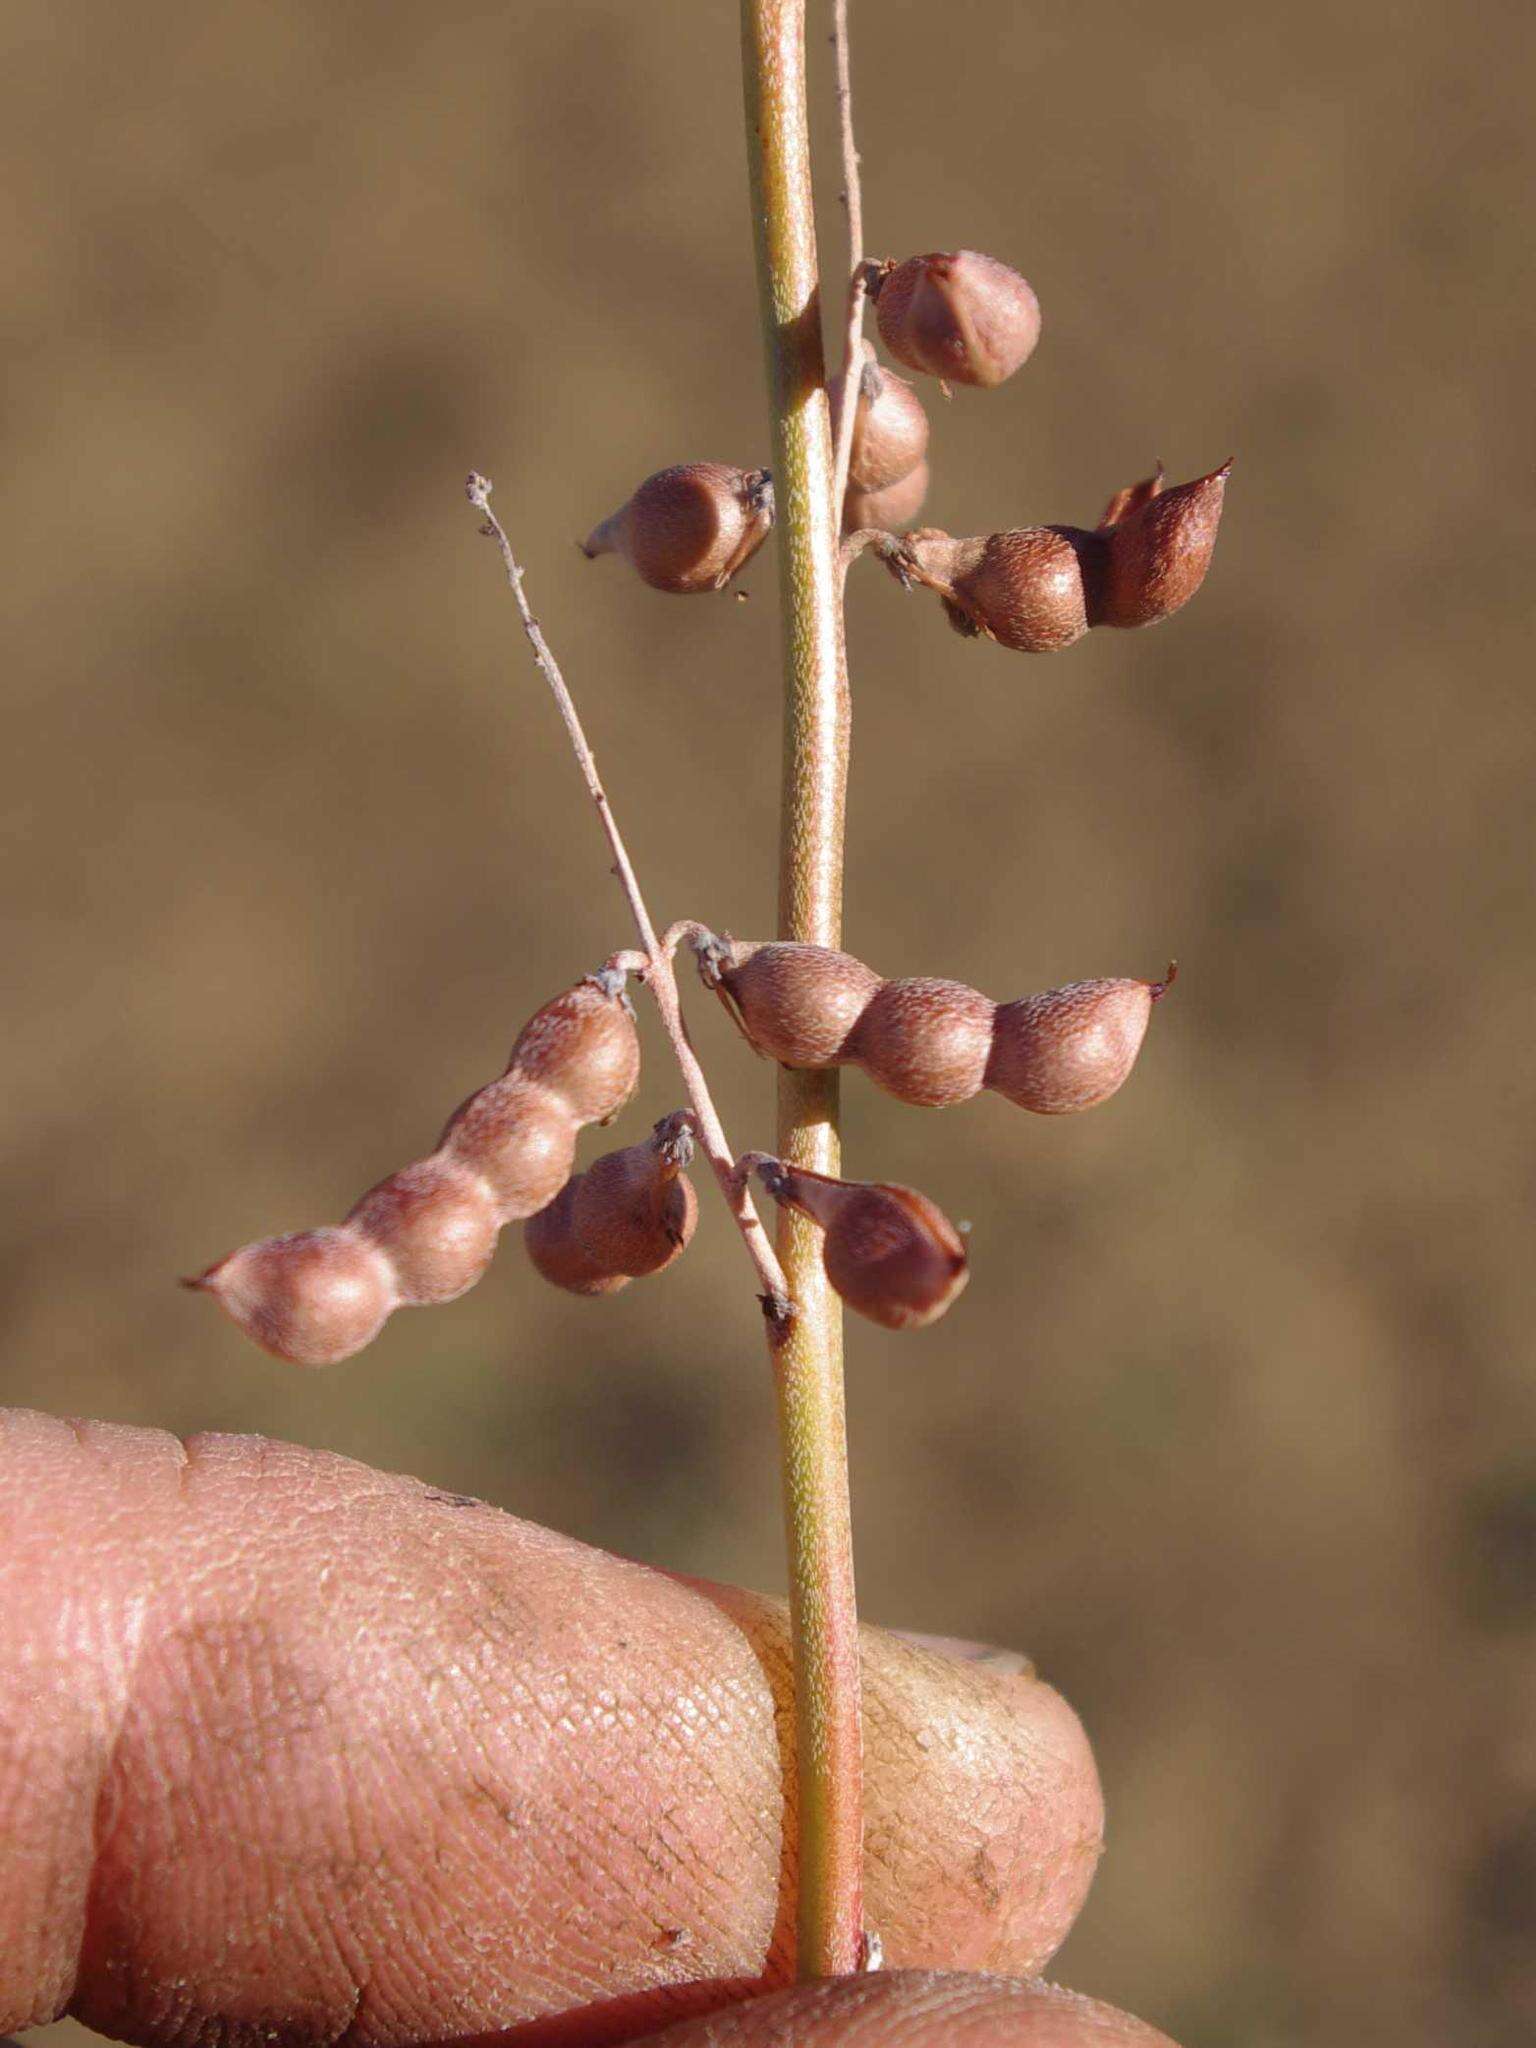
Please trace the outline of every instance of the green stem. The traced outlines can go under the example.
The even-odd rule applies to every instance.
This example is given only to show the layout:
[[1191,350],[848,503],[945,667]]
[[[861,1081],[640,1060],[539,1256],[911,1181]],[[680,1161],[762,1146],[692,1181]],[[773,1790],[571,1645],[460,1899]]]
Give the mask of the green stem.
[[[785,672],[785,711],[779,927],[781,937],[830,946],[839,944],[849,723],[828,410],[825,391],[805,90],[805,0],[742,0],[745,101],[756,249],[769,382]],[[778,1249],[798,1311],[775,1355],[788,1551],[795,1694],[799,1877],[797,1970],[803,1979],[853,1972],[862,1959],[862,1755],[859,1665],[843,1394],[841,1307],[824,1277],[817,1226],[781,1209]],[[837,1074],[784,1070],[779,1083],[778,1154],[796,1164],[836,1175],[840,1164]]]

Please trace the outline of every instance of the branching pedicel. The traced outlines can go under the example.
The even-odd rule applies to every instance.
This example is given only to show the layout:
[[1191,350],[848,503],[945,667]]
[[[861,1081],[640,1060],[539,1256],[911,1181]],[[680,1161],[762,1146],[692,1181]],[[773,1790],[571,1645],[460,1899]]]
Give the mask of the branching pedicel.
[[[817,1976],[867,1965],[879,1942],[862,1929],[859,1895],[860,1785],[851,1554],[834,1345],[825,1328],[792,1360],[795,1301],[746,1188],[753,1171],[780,1209],[814,1221],[828,1281],[849,1306],[889,1329],[919,1328],[946,1312],[970,1277],[956,1228],[916,1189],[844,1179],[770,1152],[733,1156],[682,1020],[672,958],[683,939],[752,1047],[800,1076],[855,1065],[900,1102],[938,1108],[989,1090],[1042,1115],[1075,1112],[1105,1101],[1129,1076],[1164,981],[1090,980],[1001,1004],[952,979],[886,979],[832,944],[734,941],[687,921],[657,936],[565,681],[523,593],[522,573],[477,473],[467,491],[499,549],[537,664],[550,686],[611,848],[639,941],[540,1010],[519,1035],[505,1073],[455,1111],[432,1154],[377,1184],[338,1226],[261,1240],[226,1256],[187,1284],[212,1295],[247,1333],[285,1359],[318,1366],[362,1349],[396,1307],[451,1301],[482,1275],[503,1226],[520,1219],[535,1270],[567,1291],[600,1298],[673,1265],[693,1237],[698,1205],[685,1171],[697,1141],[734,1216],[757,1275],[784,1418],[800,1794],[800,1974]],[[933,589],[959,631],[1029,653],[1068,648],[1093,625],[1132,627],[1164,620],[1195,595],[1212,557],[1228,468],[1166,491],[1162,471],[1115,495],[1096,530],[1047,525],[961,540],[932,529],[896,534],[917,512],[927,485],[929,424],[914,387],[876,362],[861,330],[868,296],[888,351],[907,368],[956,384],[991,389],[1018,371],[1040,339],[1040,306],[1024,277],[994,257],[969,250],[867,262],[851,113],[845,0],[833,0],[851,254],[843,363],[835,378],[803,388],[804,363],[822,358],[782,311],[815,307],[815,270],[804,112],[804,0],[742,0],[749,116],[777,445],[792,465],[779,506],[768,470],[690,461],[654,473],[582,543],[586,555],[620,552],[651,587],[681,595],[723,589],[782,520],[795,647],[811,650],[792,720],[844,742],[841,616],[824,616],[853,560],[873,551],[904,585]],[[649,1137],[573,1171],[579,1128],[614,1119],[637,1088],[641,1054],[625,986],[630,975],[649,987],[682,1075],[690,1106],[661,1119]],[[841,853],[841,756],[813,751],[827,831],[787,842],[785,902],[820,901],[835,938]],[[835,1136],[835,1098],[802,1092],[787,1137],[799,1146],[818,1115]],[[833,533],[836,504],[847,536],[828,563],[806,537]],[[786,816],[801,816],[803,791],[785,787]],[[826,444],[827,406],[836,429],[835,460]]]

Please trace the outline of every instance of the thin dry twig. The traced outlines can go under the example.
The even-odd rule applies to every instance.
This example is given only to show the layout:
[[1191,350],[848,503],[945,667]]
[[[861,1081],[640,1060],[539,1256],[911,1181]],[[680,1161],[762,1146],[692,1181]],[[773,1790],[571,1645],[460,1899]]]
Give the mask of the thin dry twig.
[[847,11],[848,0],[833,0],[833,35],[844,182],[843,196],[847,211],[850,249],[848,299],[842,366],[842,401],[837,418],[834,457],[834,507],[840,520],[848,481],[859,382],[866,361],[873,355],[862,335],[867,289],[867,266],[864,259],[860,160],[854,139]]
[[684,1081],[697,1124],[697,1136],[744,1241],[762,1286],[762,1304],[771,1335],[782,1335],[795,1311],[785,1274],[740,1175],[701,1066],[686,1031],[669,947],[656,933],[568,686],[525,596],[522,573],[504,529],[490,506],[491,481],[478,473],[470,473],[465,494],[484,518],[482,532],[497,543],[537,666],[549,686],[614,857],[614,871],[623,889],[643,952],[615,954],[607,964],[640,975],[652,993]]

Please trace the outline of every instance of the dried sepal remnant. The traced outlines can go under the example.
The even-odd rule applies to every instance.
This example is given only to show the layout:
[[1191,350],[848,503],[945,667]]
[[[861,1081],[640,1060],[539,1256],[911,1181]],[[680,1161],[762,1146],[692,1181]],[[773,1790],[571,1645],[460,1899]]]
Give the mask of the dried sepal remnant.
[[[864,494],[880,492],[910,475],[926,455],[929,433],[927,416],[915,389],[904,379],[866,359],[859,374],[848,474],[850,488]],[[845,380],[841,373],[830,381],[828,394],[834,420],[840,419]]]
[[553,1201],[526,1221],[523,1240],[534,1267],[553,1284],[578,1295],[600,1297],[619,1292],[635,1279],[663,1271],[681,1255],[692,1238],[697,1220],[697,1198],[686,1172],[694,1151],[691,1112],[679,1111],[659,1121],[644,1142],[606,1154],[567,1182]]
[[959,981],[925,977],[885,979],[853,956],[833,949],[783,942],[746,942],[708,936],[696,943],[701,976],[720,995],[755,1049],[787,1066],[812,1068],[857,1065],[884,1091],[913,1106],[945,1108],[989,1089],[1038,1114],[1066,1114],[1093,1107],[1114,1094],[1128,1077],[1141,1047],[1153,1006],[1172,981],[1172,969],[1160,983],[1124,978],[1079,982],[1001,1005]]
[[929,1198],[909,1186],[841,1180],[762,1155],[747,1155],[769,1195],[815,1220],[823,1229],[823,1260],[829,1282],[851,1308],[888,1329],[918,1329],[938,1319],[956,1299],[970,1277],[965,1247],[953,1224]]
[[1001,384],[1029,358],[1040,336],[1041,318],[1038,300],[1028,282],[1009,266],[979,251],[933,252],[877,267],[871,282],[879,331],[887,350],[901,363],[945,381],[988,388]]
[[690,594],[721,590],[764,542],[774,522],[774,497],[770,473],[766,469],[743,470],[719,463],[703,462],[672,466],[648,477],[618,510],[599,524],[581,545],[589,559],[611,552],[624,556],[647,585],[669,593]]
[[1231,462],[1207,475],[1165,490],[1161,472],[1116,494],[1097,530],[1047,525],[961,539],[934,528],[912,531],[881,553],[889,569],[903,584],[929,587],[939,595],[952,624],[964,635],[986,637],[1016,651],[1047,653],[1070,647],[1094,626],[1132,628],[1160,622],[1187,604],[1204,581],[1214,550]]
[[294,1363],[319,1366],[349,1357],[370,1342],[396,1307],[450,1301],[473,1285],[491,1260],[500,1229],[545,1207],[570,1178],[577,1132],[583,1124],[610,1121],[632,1096],[639,1077],[639,1043],[620,975],[603,973],[568,989],[537,1012],[517,1038],[506,1073],[467,1099],[448,1121],[434,1154],[385,1178],[359,1200],[342,1225],[265,1239],[234,1251],[185,1284],[210,1294],[244,1331],[271,1352]]

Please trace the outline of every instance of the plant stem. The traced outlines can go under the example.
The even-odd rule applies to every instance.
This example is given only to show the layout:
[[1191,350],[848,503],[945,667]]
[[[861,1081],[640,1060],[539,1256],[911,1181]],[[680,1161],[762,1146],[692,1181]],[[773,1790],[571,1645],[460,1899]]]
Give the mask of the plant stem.
[[[742,0],[745,105],[757,262],[771,411],[785,681],[779,929],[782,938],[831,946],[839,944],[849,717],[837,568],[837,519],[822,344],[805,92],[805,0]],[[780,1213],[777,1244],[798,1312],[775,1359],[787,1536],[795,1696],[799,1879],[797,1967],[802,1979],[851,1972],[862,1962],[862,1755],[858,1650],[844,1410],[840,1305],[825,1279],[817,1227],[794,1213]],[[781,1071],[777,1152],[788,1161],[824,1173],[839,1172],[838,1079],[835,1072]]]
[[614,856],[614,871],[628,903],[644,953],[616,955],[609,965],[642,974],[654,998],[684,1080],[694,1114],[696,1134],[744,1240],[763,1287],[762,1300],[772,1350],[782,1344],[794,1313],[788,1282],[737,1167],[701,1067],[684,1026],[672,960],[672,945],[657,935],[570,691],[523,590],[523,575],[507,535],[490,505],[491,481],[477,472],[469,476],[465,493],[484,518],[483,532],[497,543],[536,663],[557,704],[578,764]]

